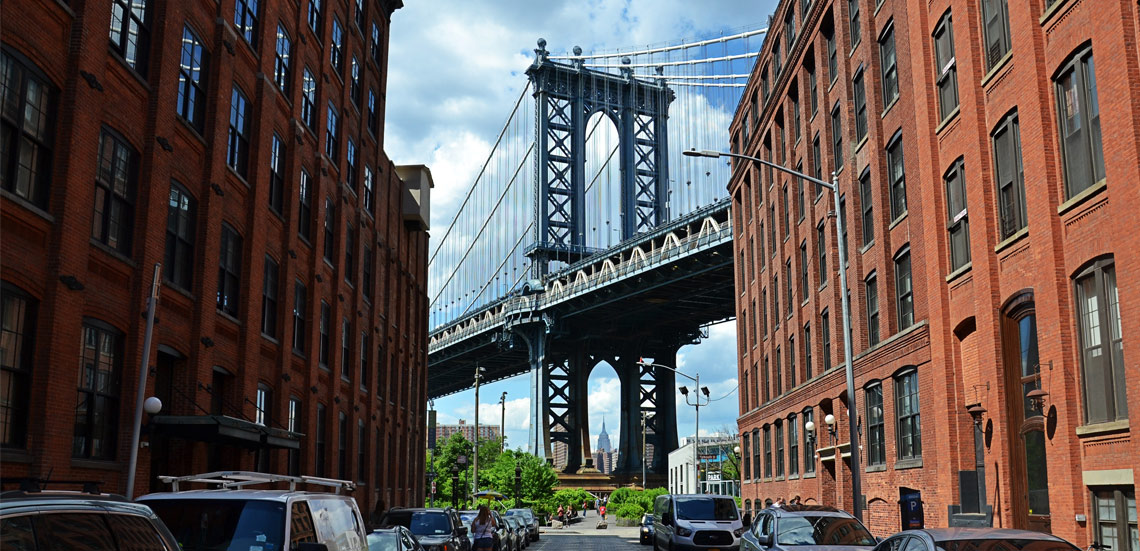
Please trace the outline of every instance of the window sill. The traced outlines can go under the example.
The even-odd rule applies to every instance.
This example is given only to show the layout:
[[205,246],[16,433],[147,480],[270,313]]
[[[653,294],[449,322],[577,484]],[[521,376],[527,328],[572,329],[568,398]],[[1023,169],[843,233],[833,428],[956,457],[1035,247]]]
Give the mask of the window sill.
[[75,468],[92,469],[110,471],[118,471],[122,470],[122,466],[119,462],[111,460],[105,460],[78,458],[71,458],[71,466]]
[[1007,66],[1012,58],[1012,48],[990,69],[980,82],[980,86],[984,88],[988,85],[1001,70]]
[[279,346],[280,344],[279,340],[263,332],[262,331],[261,336],[262,338],[270,343],[274,344]]
[[1064,7],[1072,3],[1067,0],[1059,0],[1052,6],[1045,10],[1038,22],[1043,26],[1049,21]]
[[869,140],[869,132],[863,136],[857,144],[854,150],[854,155],[857,155],[864,146]]
[[783,476],[778,476],[771,480],[774,482],[778,482],[783,481],[785,480]]
[[809,303],[810,299],[811,298],[806,298],[801,302],[800,306],[801,308],[806,306]]
[[1028,236],[1028,227],[1024,227],[1019,230],[995,246],[994,252],[998,253],[1024,238]]
[[896,94],[894,98],[885,108],[882,112],[880,116],[881,119],[886,117],[886,116],[898,102],[900,94]]
[[972,262],[969,262],[964,265],[956,270],[947,275],[945,279],[947,283],[952,281],[968,271],[972,268]]
[[874,240],[871,240],[871,241],[865,244],[859,251],[860,255],[864,254],[870,249],[874,246]]
[[817,475],[816,475],[815,471],[810,473],[805,473],[802,478],[805,479],[815,479]]
[[27,450],[19,449],[4,449],[0,451],[0,461],[7,463],[13,463],[28,464],[32,463],[33,459],[32,455]]
[[888,232],[901,223],[907,216],[908,212],[905,211],[892,221],[888,227]]
[[222,319],[226,319],[230,321],[239,326],[241,326],[241,321],[232,315],[217,308],[216,312]]
[[136,263],[130,258],[119,251],[91,237],[90,243],[98,249],[127,264],[133,268],[137,267]]
[[1080,437],[1084,437],[1119,432],[1130,432],[1130,426],[1128,418],[1123,420],[1083,425],[1075,427],[1076,436]]
[[54,224],[54,217],[46,211],[33,203],[5,189],[6,190],[0,190],[0,196],[13,202],[23,207],[50,224]]
[[108,45],[108,52],[112,58],[119,62],[124,69],[149,92],[151,88],[149,83],[144,76],[138,73],[136,69],[132,68],[124,58],[113,48]]
[[1106,179],[1102,179],[1064,202],[1058,208],[1058,214],[1063,215],[1101,192],[1106,188]]
[[854,44],[850,47],[850,50],[848,54],[848,58],[850,59],[854,54],[857,50],[858,48],[861,44],[861,37],[860,35],[860,39]]
[[935,130],[936,135],[941,133],[952,121],[956,120],[960,112],[960,105],[954,108],[954,110],[945,117],[943,119],[937,126]]
[[886,464],[877,464],[875,465],[870,465],[866,467],[865,472],[869,473],[882,472],[886,471]]
[[306,359],[307,358],[303,350],[297,349],[298,348],[293,348],[292,350],[292,354],[297,357],[302,359]]
[[787,478],[788,481],[797,480],[801,479],[799,478],[801,477],[797,474],[793,474],[795,475],[789,475]]
[[906,459],[897,461],[894,466],[894,470],[905,470],[919,468],[923,467],[922,456],[914,458]]

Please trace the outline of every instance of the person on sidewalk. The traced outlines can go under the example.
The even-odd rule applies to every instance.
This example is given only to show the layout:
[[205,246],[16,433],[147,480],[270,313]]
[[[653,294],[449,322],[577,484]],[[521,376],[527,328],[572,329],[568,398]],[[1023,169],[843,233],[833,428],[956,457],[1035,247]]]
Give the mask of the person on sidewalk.
[[604,504],[599,507],[599,513],[601,517],[601,518],[604,522],[606,519],[606,507]]
[[490,513],[489,508],[485,505],[480,505],[478,509],[478,513],[472,524],[472,528],[474,539],[474,551],[492,551],[494,544],[494,534],[497,527],[496,521]]

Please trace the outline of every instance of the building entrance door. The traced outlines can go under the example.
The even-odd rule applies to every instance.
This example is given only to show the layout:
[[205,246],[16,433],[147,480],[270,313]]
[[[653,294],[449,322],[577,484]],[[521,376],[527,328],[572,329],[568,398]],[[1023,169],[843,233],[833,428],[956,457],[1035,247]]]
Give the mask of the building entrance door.
[[1050,533],[1050,503],[1048,489],[1049,480],[1047,458],[1048,441],[1045,429],[1045,415],[1039,402],[1035,403],[1030,393],[1041,388],[1041,378],[1034,305],[1032,293],[1023,293],[1006,306],[1002,327],[1002,339],[1006,409],[1010,427],[1008,436],[1011,464],[1011,500],[1013,505],[1014,527]]

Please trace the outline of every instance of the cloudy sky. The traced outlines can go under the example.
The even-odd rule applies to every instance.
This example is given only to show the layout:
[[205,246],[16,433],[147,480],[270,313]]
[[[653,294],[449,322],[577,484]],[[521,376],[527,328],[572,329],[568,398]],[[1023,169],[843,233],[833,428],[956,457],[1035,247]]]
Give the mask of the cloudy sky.
[[[562,53],[579,44],[586,52],[637,48],[685,39],[704,39],[764,25],[775,4],[775,0],[575,0],[405,0],[405,6],[393,15],[390,42],[385,149],[397,164],[423,163],[431,168],[436,186],[432,196],[432,235],[442,235],[527,81],[524,72],[533,59],[536,39],[545,38],[552,53]],[[686,347],[678,354],[678,366],[689,373],[700,372],[714,399],[724,397],[701,412],[701,434],[735,428],[738,401],[736,394],[735,328],[732,322],[710,328],[710,337],[699,345]],[[499,395],[506,390],[508,446],[525,446],[529,417],[529,379],[520,377],[482,387],[480,417],[499,423]],[[591,444],[593,448],[604,415],[613,443],[617,443],[619,404],[615,373],[605,365],[595,369],[589,381]],[[475,405],[472,391],[435,401],[441,423],[472,421]],[[693,433],[693,408],[679,407],[678,432],[682,437]]]

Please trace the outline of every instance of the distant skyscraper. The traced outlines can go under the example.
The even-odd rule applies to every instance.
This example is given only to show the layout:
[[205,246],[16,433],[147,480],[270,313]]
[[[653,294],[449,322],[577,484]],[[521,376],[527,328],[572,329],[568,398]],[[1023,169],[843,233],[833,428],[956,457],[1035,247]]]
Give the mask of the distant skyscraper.
[[598,451],[606,452],[610,452],[614,451],[610,441],[609,436],[606,430],[604,416],[603,418],[603,425],[600,435],[599,433],[598,443],[597,447]]

